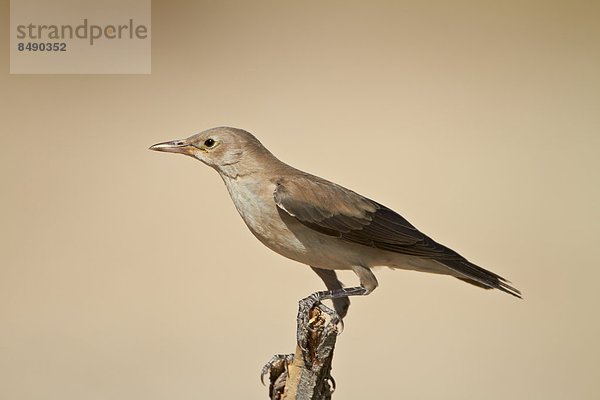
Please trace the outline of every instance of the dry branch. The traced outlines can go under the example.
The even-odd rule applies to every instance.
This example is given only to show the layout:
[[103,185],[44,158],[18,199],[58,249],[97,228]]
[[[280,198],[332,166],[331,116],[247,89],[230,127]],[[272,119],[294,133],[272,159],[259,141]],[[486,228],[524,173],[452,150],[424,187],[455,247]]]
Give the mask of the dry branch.
[[309,321],[306,327],[302,322],[302,318],[298,319],[298,333],[306,333],[305,351],[297,344],[295,354],[286,356],[278,355],[271,360],[263,370],[263,374],[269,374],[269,396],[271,400],[329,400],[335,388],[335,383],[331,375],[333,352],[337,338],[338,330],[336,325],[332,323],[327,314],[331,315],[331,311],[322,305],[318,305],[309,310]]

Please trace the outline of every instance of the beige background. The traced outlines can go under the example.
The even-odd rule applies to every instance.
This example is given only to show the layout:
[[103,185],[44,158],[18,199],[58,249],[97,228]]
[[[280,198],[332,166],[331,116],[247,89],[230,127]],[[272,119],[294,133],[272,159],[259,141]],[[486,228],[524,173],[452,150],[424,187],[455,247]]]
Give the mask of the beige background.
[[[2,29],[1,122],[0,399],[263,399],[267,393],[258,380],[260,366],[274,353],[293,351],[296,300],[323,286],[308,268],[282,258],[260,245],[245,228],[216,173],[191,159],[147,151],[148,145],[224,124],[253,131],[280,159],[356,190],[396,209],[424,231],[478,263],[510,278],[526,295],[522,302],[498,292],[486,292],[450,278],[387,269],[378,273],[380,288],[368,298],[355,299],[336,351],[334,374],[339,386],[336,399],[380,399],[597,399],[600,395],[599,253],[600,9],[597,2],[404,2],[370,4],[342,2],[153,2],[153,64],[150,76],[8,76],[8,29]],[[8,25],[8,1],[3,2],[4,20]]]

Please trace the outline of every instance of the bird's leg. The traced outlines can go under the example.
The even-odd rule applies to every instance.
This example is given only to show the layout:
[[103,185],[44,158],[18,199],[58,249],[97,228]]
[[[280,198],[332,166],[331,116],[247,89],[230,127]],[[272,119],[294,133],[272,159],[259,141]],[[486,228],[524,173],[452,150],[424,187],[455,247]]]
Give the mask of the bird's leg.
[[[338,331],[337,326],[342,320],[336,312],[325,306],[321,302],[328,299],[334,300],[351,296],[362,296],[367,295],[373,291],[378,285],[377,279],[370,268],[361,266],[354,266],[351,268],[359,278],[361,286],[347,288],[341,287],[330,290],[316,292],[305,298],[299,301],[299,306],[297,318],[297,342],[306,361],[309,353],[307,347],[309,336],[312,332],[311,315],[311,311],[316,307],[320,311],[326,313],[330,318],[330,322],[321,328],[320,336],[321,341],[329,335],[334,330]],[[317,323],[317,329],[321,327]],[[319,345],[323,345],[322,341]]]
[[336,324],[340,322],[341,319],[336,312],[327,307],[323,306],[320,304],[323,300],[334,299],[352,296],[367,295],[371,291],[362,286],[356,286],[358,287],[341,288],[333,290],[321,291],[316,292],[299,301],[298,321],[299,325],[308,326],[308,318],[310,310],[318,304],[319,304],[322,311],[328,314],[331,318],[331,322]]
[[[342,289],[345,286],[338,280],[337,275],[335,270],[323,269],[311,266],[311,269],[322,279],[326,286],[328,290]],[[350,305],[350,301],[348,297],[340,297],[332,300],[334,309],[342,320],[346,315]]]
[[371,291],[362,286],[355,287],[343,288],[332,290],[316,292],[305,298],[299,301],[299,306],[297,318],[297,342],[306,358],[308,353],[307,344],[309,332],[311,331],[310,312],[314,307],[318,307],[323,312],[327,314],[330,318],[329,323],[325,326],[321,337],[325,338],[332,329],[337,329],[337,325],[342,321],[336,312],[320,303],[324,300],[353,296],[366,295]]

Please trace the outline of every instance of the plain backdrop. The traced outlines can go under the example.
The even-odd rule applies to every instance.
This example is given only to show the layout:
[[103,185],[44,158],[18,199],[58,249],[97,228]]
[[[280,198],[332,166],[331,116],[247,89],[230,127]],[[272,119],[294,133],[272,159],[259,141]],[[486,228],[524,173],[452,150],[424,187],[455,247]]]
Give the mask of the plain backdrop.
[[[150,144],[184,137],[214,126],[229,125],[250,130],[281,159],[297,167],[335,181],[394,208],[430,236],[512,281],[525,295],[521,301],[496,291],[484,291],[447,277],[384,269],[377,273],[381,286],[369,297],[354,299],[336,350],[333,373],[338,385],[335,399],[597,399],[600,395],[599,251],[600,219],[600,4],[592,1],[408,2],[338,2],[154,1],[152,5],[152,75],[8,75],[8,29],[1,29],[0,119],[1,123],[0,272],[0,398],[32,400],[265,399],[267,390],[258,382],[260,367],[274,354],[294,351],[296,300],[324,287],[308,267],[283,258],[262,246],[242,224],[217,173],[190,158],[147,151]],[[8,1],[2,2],[3,22],[8,27]],[[352,275],[343,274],[345,283],[357,283]]]

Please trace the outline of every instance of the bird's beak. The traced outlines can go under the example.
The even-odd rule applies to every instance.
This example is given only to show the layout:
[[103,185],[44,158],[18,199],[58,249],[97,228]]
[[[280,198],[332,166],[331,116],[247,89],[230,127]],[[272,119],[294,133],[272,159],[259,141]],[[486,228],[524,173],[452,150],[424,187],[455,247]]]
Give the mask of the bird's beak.
[[148,149],[151,150],[165,152],[179,153],[187,155],[193,155],[194,146],[188,143],[187,140],[176,140],[167,142],[159,143],[152,146]]

